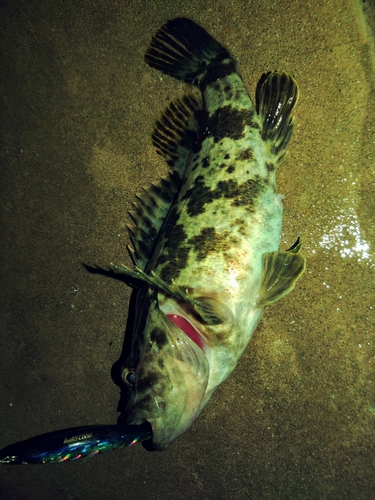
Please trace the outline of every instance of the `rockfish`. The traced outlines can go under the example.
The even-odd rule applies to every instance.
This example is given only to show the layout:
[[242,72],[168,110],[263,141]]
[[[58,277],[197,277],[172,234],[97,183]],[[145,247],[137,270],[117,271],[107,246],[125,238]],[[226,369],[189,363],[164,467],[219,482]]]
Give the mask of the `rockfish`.
[[145,55],[148,65],[199,88],[201,96],[198,100],[191,92],[170,104],[154,129],[152,142],[171,168],[169,177],[143,191],[130,214],[133,222],[128,226],[132,245],[129,249],[135,268],[111,265],[114,271],[125,274],[138,288],[131,352],[122,374],[124,380],[131,388],[127,409],[129,424],[140,424],[147,421],[151,424],[153,445],[158,450],[164,450],[179,435],[189,428],[209,401],[214,391],[232,372],[248,343],[265,307],[291,291],[305,270],[305,259],[300,252],[300,239],[287,251],[279,251],[282,222],[282,195],[276,193],[276,171],[284,155],[293,130],[292,112],[298,97],[297,83],[292,76],[283,71],[264,74],[257,86],[256,107],[249,96],[234,59],[226,49],[201,27],[189,19],[178,18],[165,23],[155,34]]

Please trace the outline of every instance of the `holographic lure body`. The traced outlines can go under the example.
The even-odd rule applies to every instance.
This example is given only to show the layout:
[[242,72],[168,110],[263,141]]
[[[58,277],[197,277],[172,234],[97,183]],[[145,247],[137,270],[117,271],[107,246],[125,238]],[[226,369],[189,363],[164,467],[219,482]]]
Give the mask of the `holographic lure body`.
[[100,453],[116,450],[126,446],[130,446],[143,441],[151,437],[152,431],[150,424],[146,423],[141,425],[98,425],[78,427],[52,432],[10,445],[0,450],[0,464],[35,464],[56,463],[92,457]]

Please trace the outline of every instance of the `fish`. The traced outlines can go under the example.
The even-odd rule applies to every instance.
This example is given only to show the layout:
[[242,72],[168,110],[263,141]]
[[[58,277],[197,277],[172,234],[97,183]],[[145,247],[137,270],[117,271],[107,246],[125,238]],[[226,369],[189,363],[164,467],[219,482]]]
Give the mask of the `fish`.
[[15,465],[45,464],[50,463],[59,463],[96,456],[101,453],[112,451],[144,441],[150,438],[152,431],[150,424],[145,422],[141,425],[91,425],[59,430],[40,435],[26,440],[9,445],[0,450],[0,464]]
[[139,194],[130,213],[131,221],[128,225],[131,244],[128,248],[134,267],[111,263],[112,271],[122,274],[137,290],[130,354],[122,369],[122,378],[129,388],[127,408],[128,424],[138,425],[148,421],[152,428],[152,444],[155,450],[163,451],[192,425],[207,404],[215,390],[234,370],[260,320],[264,308],[289,293],[306,270],[299,237],[289,250],[280,250],[282,223],[282,196],[276,190],[276,171],[285,154],[294,126],[292,115],[299,94],[295,78],[283,70],[263,74],[257,86],[255,106],[249,95],[234,59],[226,48],[195,22],[186,18],[176,18],[166,22],[154,35],[145,54],[145,61],[151,67],[197,88],[200,96],[189,88],[184,96],[171,102],[155,126],[152,137],[156,150],[165,160],[169,168],[168,175]]

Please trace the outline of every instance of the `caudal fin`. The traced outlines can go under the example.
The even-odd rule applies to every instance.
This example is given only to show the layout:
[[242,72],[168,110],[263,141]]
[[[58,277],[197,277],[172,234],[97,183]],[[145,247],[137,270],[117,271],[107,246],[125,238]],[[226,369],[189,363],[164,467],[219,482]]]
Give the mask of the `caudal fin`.
[[235,64],[228,51],[205,30],[194,22],[186,18],[176,18],[165,23],[155,34],[145,55],[146,62],[152,67],[180,80],[200,86],[209,84],[208,80],[215,79],[222,76],[223,72],[229,74],[233,72]]

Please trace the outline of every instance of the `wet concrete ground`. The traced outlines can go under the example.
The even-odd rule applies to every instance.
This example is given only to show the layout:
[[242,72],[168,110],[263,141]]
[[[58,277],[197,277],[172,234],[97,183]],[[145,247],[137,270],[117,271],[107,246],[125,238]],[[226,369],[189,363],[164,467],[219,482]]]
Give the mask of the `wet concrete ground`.
[[9,499],[191,499],[369,499],[375,497],[375,332],[374,180],[375,168],[374,117],[374,3],[348,0],[306,2],[291,0],[181,2],[70,1],[0,2],[1,52],[1,276],[1,447],[48,431],[81,425],[116,422],[119,390],[111,378],[111,368],[120,355],[126,323],[130,290],[121,282],[87,272],[81,263],[105,266],[111,261],[128,263],[126,223],[128,210],[136,192],[167,172],[162,159],[155,154],[150,137],[152,126],[171,98],[182,94],[186,86],[147,67],[142,58],[151,36],[164,21],[177,16],[188,16],[203,25],[234,54],[252,96],[261,73],[282,68],[294,74],[300,86],[295,133],[278,176],[279,191],[285,195],[282,248],[287,248],[301,235],[309,268],[293,293],[268,308],[250,344],[233,375],[219,389],[196,424],[163,453],[148,453],[141,445],[84,461],[53,465],[0,467],[0,496]]

